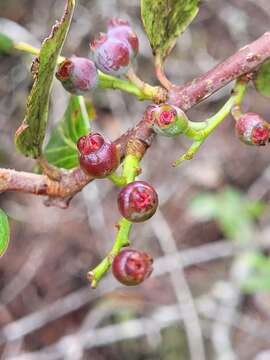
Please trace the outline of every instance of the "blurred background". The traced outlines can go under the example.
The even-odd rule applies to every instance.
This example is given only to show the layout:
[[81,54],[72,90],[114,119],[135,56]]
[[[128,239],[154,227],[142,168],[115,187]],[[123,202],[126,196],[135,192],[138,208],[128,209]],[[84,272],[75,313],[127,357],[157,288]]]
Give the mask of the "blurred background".
[[[109,275],[103,279],[96,290],[92,290],[86,280],[86,272],[101,260],[111,247],[115,234],[115,224],[119,217],[116,204],[117,189],[108,181],[101,180],[91,183],[74,198],[68,210],[44,207],[42,198],[36,196],[8,193],[0,195],[0,206],[7,211],[11,222],[11,239],[8,251],[0,261],[0,347],[1,359],[27,359],[162,360],[250,360],[270,360],[270,227],[269,216],[270,184],[269,147],[256,148],[243,145],[234,135],[233,119],[228,118],[208,139],[194,160],[174,169],[169,165],[190,145],[187,139],[157,138],[143,160],[143,172],[140,178],[148,181],[157,189],[160,199],[160,209],[150,221],[133,227],[131,237],[134,247],[147,251],[155,258],[154,271],[150,279],[136,288],[123,288]],[[203,0],[198,16],[178,42],[166,65],[168,77],[179,85],[206,71],[241,47],[269,30],[270,16],[269,0]],[[155,83],[151,52],[140,18],[139,0],[79,0],[64,51],[65,55],[87,56],[89,52],[88,43],[98,31],[104,31],[109,17],[121,17],[130,21],[140,38],[140,55],[136,64],[138,75],[150,83]],[[32,82],[30,71],[32,57],[27,55],[0,56],[0,166],[32,171],[34,163],[15,152],[13,137],[24,116],[26,98]],[[62,14],[65,0],[0,0],[0,31],[4,31],[18,41],[25,41],[37,47],[47,35],[51,26]],[[146,106],[131,96],[112,90],[98,91],[88,97],[94,105],[97,114],[93,127],[113,140],[139,120]],[[228,97],[231,89],[231,84],[188,113],[190,119],[200,121],[217,111]],[[63,114],[69,96],[55,80],[51,101],[49,132]],[[251,86],[244,102],[244,109],[258,112],[270,121],[269,100],[258,95]]]

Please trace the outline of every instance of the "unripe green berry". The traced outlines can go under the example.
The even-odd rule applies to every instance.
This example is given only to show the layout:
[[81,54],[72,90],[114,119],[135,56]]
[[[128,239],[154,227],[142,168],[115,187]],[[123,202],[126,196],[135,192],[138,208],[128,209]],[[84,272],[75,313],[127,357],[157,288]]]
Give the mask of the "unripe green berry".
[[162,104],[158,105],[151,105],[146,109],[145,116],[147,122],[150,127],[158,134],[170,137],[173,137],[185,133],[188,127],[188,119],[184,112],[179,108],[173,105],[169,104]]

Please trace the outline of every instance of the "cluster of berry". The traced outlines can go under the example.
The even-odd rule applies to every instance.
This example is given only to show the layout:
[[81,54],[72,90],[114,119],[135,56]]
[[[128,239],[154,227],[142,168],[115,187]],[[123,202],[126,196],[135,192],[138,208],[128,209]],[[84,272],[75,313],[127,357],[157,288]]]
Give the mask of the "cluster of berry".
[[119,19],[114,19],[109,22],[107,33],[101,33],[90,45],[93,61],[87,58],[73,56],[69,59],[65,59],[62,63],[59,64],[56,76],[58,80],[60,80],[65,89],[69,92],[75,95],[83,95],[97,87],[99,82],[98,69],[107,74],[115,76],[119,76],[126,73],[138,53],[139,45],[138,38],[127,21]]
[[[56,76],[68,92],[77,95],[83,95],[98,86],[99,80],[98,69],[107,74],[115,76],[120,76],[127,73],[138,52],[139,46],[138,38],[127,21],[119,19],[109,21],[107,33],[101,33],[90,45],[93,61],[86,58],[73,56],[69,59],[65,59],[58,67]],[[86,173],[96,178],[105,178],[112,174],[120,164],[120,157],[119,150],[115,144],[107,140],[101,135],[97,133],[91,133],[80,138],[77,143],[80,166]],[[118,207],[121,214],[124,218],[133,223],[145,221],[153,216],[158,206],[158,195],[152,186],[143,181],[133,181],[122,188],[118,196]],[[174,105],[165,103],[159,105],[155,104],[148,106],[144,114],[145,123],[157,134],[171,137],[186,133],[189,129],[189,120],[183,111]],[[113,273],[120,282],[126,285],[135,285],[140,283],[152,273],[152,259],[148,254],[129,248],[123,250],[114,258],[112,266]],[[248,144],[265,145],[269,138],[269,124],[258,115],[254,113],[240,114],[236,118],[236,132],[240,140]]]
[[[137,55],[139,46],[138,39],[128,22],[120,19],[114,19],[109,22],[107,33],[101,33],[90,45],[94,60],[73,56],[59,64],[56,76],[66,90],[72,94],[83,95],[98,86],[98,69],[107,74],[117,76],[125,74],[128,70],[130,65]],[[77,143],[79,154],[79,162],[82,169],[88,174],[96,178],[106,178],[116,170],[120,162],[119,150],[115,144],[105,139],[101,134],[91,133],[80,138]],[[145,181],[133,181],[122,188],[118,196],[118,207],[121,214],[124,218],[134,223],[145,221],[153,216],[158,206],[158,196],[154,188]],[[148,254],[129,248],[121,251],[114,259],[112,267],[113,273],[118,280],[126,285],[135,285],[140,283],[152,273],[152,259]],[[188,126],[188,119],[181,109],[169,104],[150,105],[145,112],[148,125],[157,133],[167,136],[174,136],[184,132]]]
[[[104,178],[110,175],[118,167],[120,159],[118,149],[115,144],[105,139],[99,134],[91,134],[84,136],[79,139],[77,145],[79,152],[79,161],[82,168],[86,173],[96,178]],[[123,217],[132,222],[141,222],[146,220],[153,216],[158,206],[158,196],[154,188],[145,181],[133,181],[122,188],[118,196],[118,207],[120,212]],[[123,249],[114,259],[112,269],[115,276],[119,281],[126,285],[135,285],[140,283],[152,273],[152,258],[148,255],[142,252],[132,249]]]

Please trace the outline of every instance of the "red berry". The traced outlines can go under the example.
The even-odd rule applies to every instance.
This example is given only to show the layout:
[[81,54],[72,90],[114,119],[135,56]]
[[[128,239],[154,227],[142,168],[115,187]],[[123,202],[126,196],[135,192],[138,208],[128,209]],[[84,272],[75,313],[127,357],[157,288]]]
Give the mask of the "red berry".
[[240,140],[245,143],[250,145],[254,145],[261,146],[266,144],[269,140],[270,132],[269,134],[270,128],[269,124],[256,113],[248,112],[250,113],[243,114],[237,121],[235,126],[236,132]]
[[137,285],[141,283],[150,276],[153,270],[152,263],[153,265],[153,260],[151,256],[144,252],[133,249],[128,248],[121,251],[114,259],[112,265],[112,270],[113,274],[118,281],[123,284],[128,286],[132,286]]
[[113,37],[119,40],[123,41],[127,41],[131,47],[133,51],[132,57],[133,56],[134,58],[137,54],[139,49],[139,43],[138,38],[136,34],[132,29],[128,21],[121,19],[111,19],[108,25],[108,35],[109,37]]
[[117,147],[113,143],[104,140],[104,139],[101,135],[96,133],[97,134],[91,134],[81,137],[76,144],[80,154],[79,159],[80,164],[84,171],[90,175],[96,178],[104,178],[111,174],[118,167],[119,163],[119,153]]
[[188,126],[188,119],[184,112],[179,108],[173,105],[169,104],[161,104],[159,105],[152,105],[148,106],[145,112],[145,118],[150,127],[152,127],[154,131],[158,134],[170,137],[176,136],[183,133],[187,130]]
[[119,210],[123,217],[132,222],[141,222],[146,220],[152,217],[156,211],[158,204],[158,196],[154,188],[145,181],[135,181],[122,188],[118,196],[118,204]]
[[64,88],[69,92],[76,95],[82,95],[88,92],[92,89],[96,87],[98,83],[98,75],[97,70],[95,64],[91,60],[84,58],[73,56],[69,59],[65,59],[62,63],[59,64],[58,69],[56,75],[57,79],[60,80]]
[[118,76],[125,74],[128,70],[131,63],[131,55],[132,49],[127,41],[122,41],[114,37],[111,37],[106,34],[101,34],[99,38],[95,39],[90,45],[91,50],[93,51],[94,59],[96,66],[103,72],[111,75]]

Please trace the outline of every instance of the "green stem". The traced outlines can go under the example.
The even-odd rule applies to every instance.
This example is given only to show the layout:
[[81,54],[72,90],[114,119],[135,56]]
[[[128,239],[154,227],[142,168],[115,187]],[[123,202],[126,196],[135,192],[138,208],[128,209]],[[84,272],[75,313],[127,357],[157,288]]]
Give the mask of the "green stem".
[[207,120],[206,119],[207,125],[206,129],[203,130],[199,132],[197,137],[196,140],[202,140],[209,136],[215,129],[230,113],[232,109],[235,105],[240,105],[242,101],[246,91],[247,86],[247,82],[240,79],[236,82],[232,95],[229,99],[219,111],[213,116]]
[[194,158],[192,157],[197,153],[204,141],[205,140],[201,140],[199,141],[194,141],[187,151],[180,157],[175,161],[174,161],[172,165],[175,167],[180,165],[180,164],[186,160],[190,160]]
[[116,237],[115,242],[111,250],[105,258],[100,262],[98,266],[88,273],[88,278],[91,283],[92,288],[96,288],[98,283],[104,275],[110,268],[112,264],[114,257],[120,252],[122,248],[129,245],[129,241],[128,237],[132,226],[132,223],[127,220],[123,218],[119,221],[118,225],[119,229]]
[[[24,42],[19,42],[14,44],[14,48],[19,51],[31,54],[37,56],[39,56],[40,51],[41,50],[29,44]],[[59,56],[57,62],[60,63],[65,60],[65,57]]]
[[242,101],[246,91],[247,85],[247,80],[239,79],[236,83],[231,96],[221,109],[213,116],[206,120],[207,121],[197,123],[189,122],[189,128],[186,133],[187,136],[193,138],[193,142],[189,149],[180,157],[173,163],[173,166],[179,166],[183,161],[187,160],[191,160],[198,151],[206,139],[216,128],[230,113],[232,109],[236,106],[240,107]]
[[[147,84],[142,88],[139,87],[135,84],[129,81],[118,78],[105,74],[98,70],[100,85],[100,87],[106,89],[106,88],[122,90],[123,91],[131,94],[135,96],[140,100],[152,100],[158,97],[159,92],[161,87],[154,87]],[[19,42],[14,45],[14,47],[16,50],[38,56],[41,51],[37,48],[32,46],[24,42]],[[58,59],[58,63],[61,63],[66,58],[61,56]]]
[[98,72],[99,76],[99,86],[104,89],[117,89],[131,94],[135,96],[140,100],[152,100],[156,97],[159,90],[159,87],[155,87],[148,85],[143,88],[141,88],[136,85],[130,81],[129,81],[114,77],[110,75],[105,74],[100,71]]
[[[122,218],[118,224],[118,232],[116,237],[115,242],[111,250],[107,256],[101,261],[98,266],[88,273],[88,278],[91,283],[92,288],[96,288],[97,284],[104,275],[110,268],[112,264],[114,257],[120,252],[122,248],[129,245],[129,238],[128,240],[129,233],[132,227],[132,223],[126,219]],[[119,186],[122,186],[133,181],[136,177],[138,175],[138,171],[140,167],[140,161],[137,156],[131,154],[127,154],[124,160],[122,175],[120,176],[114,173],[109,176],[110,179]]]
[[91,128],[90,121],[87,110],[84,97],[82,96],[78,96],[79,103],[82,116],[83,121],[85,126],[88,130],[90,133]]
[[190,128],[197,131],[205,129],[207,127],[207,123],[206,121],[198,122],[188,121],[188,124],[189,128]]
[[128,183],[133,182],[136,177],[140,171],[140,162],[138,158],[135,155],[131,154],[127,154],[124,160],[123,167],[122,176],[126,179],[126,183]]
[[126,178],[121,175],[122,176],[117,175],[115,172],[113,173],[112,174],[108,176],[108,180],[109,179],[117,186],[121,187],[127,184]]

